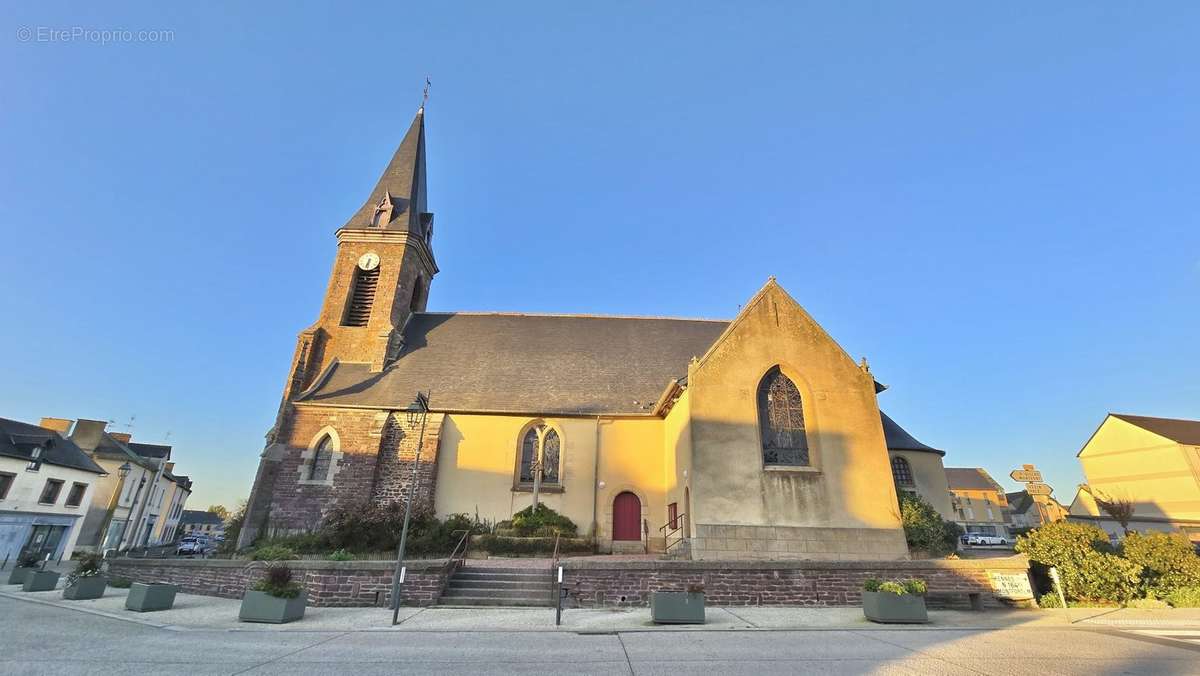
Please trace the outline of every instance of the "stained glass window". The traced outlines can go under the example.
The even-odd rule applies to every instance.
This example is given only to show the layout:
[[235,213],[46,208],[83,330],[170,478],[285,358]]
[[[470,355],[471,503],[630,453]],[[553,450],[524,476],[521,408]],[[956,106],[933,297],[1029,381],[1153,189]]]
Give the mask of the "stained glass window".
[[908,461],[904,457],[896,456],[891,458],[891,468],[895,484],[899,486],[912,486],[914,483],[911,467]]
[[519,473],[519,481],[523,483],[532,483],[534,478],[534,468],[540,454],[542,471],[541,478],[543,483],[557,484],[560,480],[561,441],[557,432],[545,425],[537,425],[526,432],[522,440]]
[[758,404],[762,441],[764,465],[808,466],[810,462],[801,397],[797,386],[776,366],[764,376],[758,390]]
[[319,443],[315,449],[309,474],[309,480],[316,481],[323,481],[327,479],[332,459],[332,443],[330,438],[327,434]]

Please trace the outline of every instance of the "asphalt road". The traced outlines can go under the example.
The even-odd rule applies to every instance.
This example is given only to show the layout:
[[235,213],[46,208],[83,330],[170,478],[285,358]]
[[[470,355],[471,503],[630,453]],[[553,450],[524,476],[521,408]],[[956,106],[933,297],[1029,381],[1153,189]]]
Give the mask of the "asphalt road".
[[628,632],[592,635],[561,632],[436,632],[176,631],[0,597],[0,674],[289,674],[500,674],[755,674],[995,674],[999,676],[1026,674],[1200,674],[1200,647],[1126,632],[1050,628],[989,630],[880,629],[876,630]]

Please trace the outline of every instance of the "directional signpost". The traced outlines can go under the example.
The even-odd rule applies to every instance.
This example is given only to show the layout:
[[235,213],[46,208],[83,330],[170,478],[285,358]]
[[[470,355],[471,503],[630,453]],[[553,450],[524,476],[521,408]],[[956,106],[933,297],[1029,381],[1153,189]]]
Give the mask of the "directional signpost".
[[1048,498],[1052,493],[1052,487],[1044,483],[1042,473],[1031,464],[1024,464],[1021,469],[1010,472],[1010,478],[1015,481],[1024,483],[1026,492],[1033,498],[1038,510],[1041,522],[1045,523],[1047,519],[1043,511],[1042,501],[1036,498],[1041,497]]
[[1010,472],[1010,476],[1012,480],[1023,483],[1039,483],[1043,481],[1042,473],[1035,469],[1034,465],[1027,464],[1021,469]]

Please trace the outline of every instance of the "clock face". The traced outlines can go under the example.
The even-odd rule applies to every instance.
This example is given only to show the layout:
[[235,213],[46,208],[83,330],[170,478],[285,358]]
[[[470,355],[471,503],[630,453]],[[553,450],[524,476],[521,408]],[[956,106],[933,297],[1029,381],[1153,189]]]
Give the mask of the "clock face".
[[375,252],[368,252],[361,256],[358,261],[358,266],[365,271],[371,271],[378,267],[381,258]]

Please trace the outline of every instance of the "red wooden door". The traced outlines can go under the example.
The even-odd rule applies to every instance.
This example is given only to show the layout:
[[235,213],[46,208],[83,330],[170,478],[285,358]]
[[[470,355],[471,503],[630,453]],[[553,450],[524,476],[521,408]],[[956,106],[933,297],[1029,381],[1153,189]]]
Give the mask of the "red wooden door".
[[622,492],[615,497],[613,505],[613,539],[624,541],[641,541],[641,509],[639,497],[630,492]]

